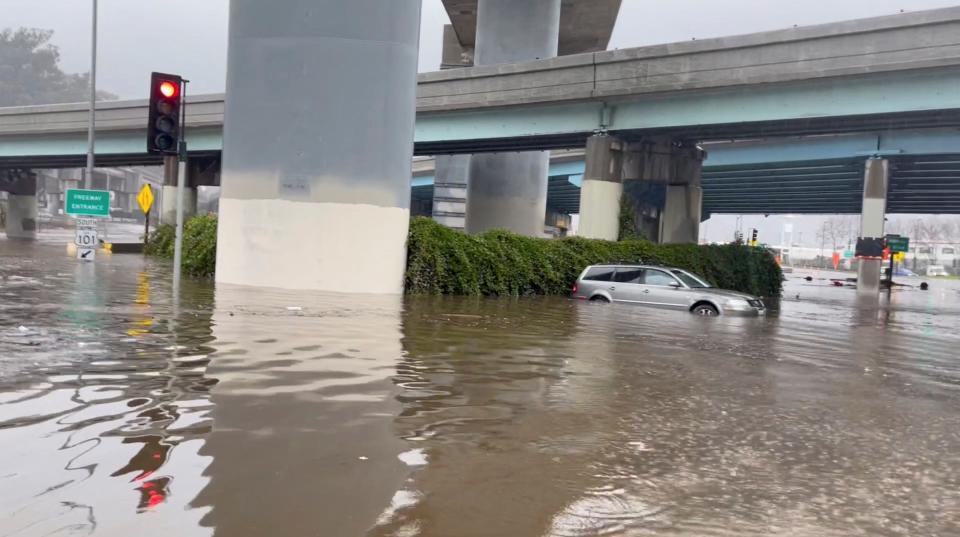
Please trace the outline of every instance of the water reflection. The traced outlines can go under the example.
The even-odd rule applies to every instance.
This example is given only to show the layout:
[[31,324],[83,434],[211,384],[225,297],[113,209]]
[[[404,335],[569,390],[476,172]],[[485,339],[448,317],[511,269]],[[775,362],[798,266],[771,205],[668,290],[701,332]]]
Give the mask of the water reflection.
[[5,298],[0,326],[3,377],[0,381],[0,437],[4,457],[0,457],[0,502],[6,515],[0,523],[0,535],[113,534],[136,531],[139,512],[156,511],[166,514],[157,527],[190,535],[198,526],[199,514],[188,512],[188,503],[204,485],[204,460],[195,451],[211,427],[207,415],[210,380],[204,373],[210,341],[210,314],[194,307],[211,296],[203,286],[190,289],[194,300],[176,314],[169,308],[167,274],[136,259],[81,265],[50,248],[36,248],[39,258],[1,257],[0,279]]
[[400,297],[352,297],[285,292],[269,292],[224,286],[218,288],[214,318],[217,353],[209,372],[220,381],[212,397],[215,428],[200,452],[214,460],[206,472],[211,481],[193,504],[210,509],[202,524],[215,529],[215,535],[240,536],[360,535],[370,527],[404,481],[406,468],[397,457],[408,448],[392,431],[392,420],[399,410],[393,378],[401,352]]
[[929,294],[906,290],[859,309],[852,290],[790,282],[780,315],[764,319],[706,319],[642,308],[597,306],[561,299],[386,299],[239,289],[192,282],[178,305],[172,304],[167,266],[123,255],[80,266],[58,248],[30,246],[30,257],[0,246],[0,536],[95,535],[554,536],[635,535],[719,536],[960,535],[960,378],[957,289],[940,283]]

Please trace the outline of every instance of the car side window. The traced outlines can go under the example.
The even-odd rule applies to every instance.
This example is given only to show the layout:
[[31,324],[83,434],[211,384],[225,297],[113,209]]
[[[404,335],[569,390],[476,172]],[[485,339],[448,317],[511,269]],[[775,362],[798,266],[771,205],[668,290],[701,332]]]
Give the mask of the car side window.
[[607,282],[612,281],[615,269],[612,267],[594,267],[587,272],[583,279],[586,281],[598,281]]
[[668,287],[677,283],[675,278],[674,278],[665,272],[660,270],[649,269],[645,271],[643,283],[647,285]]
[[644,269],[622,267],[617,269],[616,273],[613,280],[620,283],[625,283],[638,284],[643,283],[643,279]]

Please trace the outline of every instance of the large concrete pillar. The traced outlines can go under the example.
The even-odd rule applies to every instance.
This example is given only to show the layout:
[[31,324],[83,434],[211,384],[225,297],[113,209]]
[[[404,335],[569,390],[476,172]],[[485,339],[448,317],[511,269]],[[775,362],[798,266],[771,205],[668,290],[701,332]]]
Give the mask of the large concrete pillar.
[[[470,176],[466,207],[466,230],[472,234],[496,228],[505,228],[528,236],[543,236],[549,162],[549,152],[528,152],[474,155],[471,159]],[[477,16],[477,32],[474,62],[476,66],[509,63],[556,57],[558,49],[561,0],[479,0]]]
[[8,198],[5,231],[8,238],[25,239],[33,240],[37,238],[38,224],[38,203],[36,195],[25,195],[9,194]]
[[585,157],[585,170],[581,191],[580,216],[578,235],[588,238],[614,241],[619,238],[619,223],[621,197],[623,192],[622,175],[622,143],[616,138],[609,136],[592,136],[587,142]]
[[[885,222],[887,198],[889,182],[889,163],[887,159],[871,158],[866,161],[863,202],[860,236],[866,238],[881,238],[885,236]],[[876,295],[880,289],[881,280],[882,260],[870,259],[860,259],[858,271],[858,294],[865,295]]]
[[[179,167],[178,156],[166,156],[164,160],[164,182],[161,193],[160,206],[160,224],[176,225],[177,187],[179,179]],[[184,195],[184,214],[186,220],[197,213],[197,191],[188,181],[185,186]]]
[[217,282],[284,288],[398,294],[402,292],[410,201],[410,165],[413,149],[420,9],[421,0],[231,0],[227,88],[217,269]]
[[666,197],[661,219],[660,242],[664,244],[673,244],[698,243],[702,206],[702,193],[700,176],[688,178],[688,182],[677,184],[668,184],[666,188]]
[[37,179],[34,174],[27,172],[20,172],[4,178],[8,184],[6,186],[8,192],[7,207],[5,218],[5,232],[8,238],[33,240],[37,238],[38,224]]

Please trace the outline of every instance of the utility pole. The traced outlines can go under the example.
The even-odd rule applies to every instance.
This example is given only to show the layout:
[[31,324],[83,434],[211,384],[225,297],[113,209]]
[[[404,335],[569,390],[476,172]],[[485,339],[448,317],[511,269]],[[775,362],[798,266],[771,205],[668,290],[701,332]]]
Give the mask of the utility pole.
[[188,151],[186,137],[186,88],[188,80],[182,79],[180,93],[180,122],[179,139],[177,148],[179,171],[177,184],[176,207],[176,223],[174,261],[173,288],[175,299],[179,300],[179,291],[181,276],[184,220],[184,194],[188,171],[187,165]]
[[84,179],[84,189],[92,189],[93,176],[95,161],[94,157],[95,147],[95,119],[96,97],[97,41],[98,0],[92,0],[92,23],[91,46],[91,66],[89,76],[90,84],[89,107],[88,134],[88,144],[86,166],[86,171]]

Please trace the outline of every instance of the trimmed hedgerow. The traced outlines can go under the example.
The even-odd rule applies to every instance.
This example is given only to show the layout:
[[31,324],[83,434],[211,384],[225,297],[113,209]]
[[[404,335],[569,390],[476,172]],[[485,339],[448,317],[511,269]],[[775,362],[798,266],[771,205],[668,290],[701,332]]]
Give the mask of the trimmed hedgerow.
[[[419,217],[411,220],[405,286],[407,294],[509,296],[554,295],[568,294],[575,280],[587,265],[602,263],[646,263],[680,267],[701,275],[714,285],[766,297],[780,296],[783,274],[769,251],[738,245],[701,246],[695,245],[660,245],[641,240],[610,242],[573,237],[562,239],[534,239],[499,230],[473,236],[447,228],[427,218]],[[215,271],[217,224],[216,216],[206,215],[191,218],[185,223],[183,272],[199,277],[212,277]],[[172,259],[174,247],[174,229],[169,224],[152,232],[146,254]]]
[[[217,219],[215,215],[200,215],[188,219],[184,224],[184,235],[182,268],[185,273],[197,277],[212,277],[215,272],[216,259]],[[174,254],[175,227],[171,225],[160,225],[151,235],[145,250],[146,254],[173,260]]]
[[475,237],[444,227],[426,218],[414,218],[411,224],[405,285],[408,294],[434,294],[512,296],[568,294],[573,283],[587,265],[602,263],[636,263],[659,264],[683,268],[703,276],[713,285],[767,297],[779,296],[782,285],[782,272],[769,251],[738,245],[658,245],[642,240],[611,242],[579,238],[551,239],[528,238],[504,231],[492,231]]

